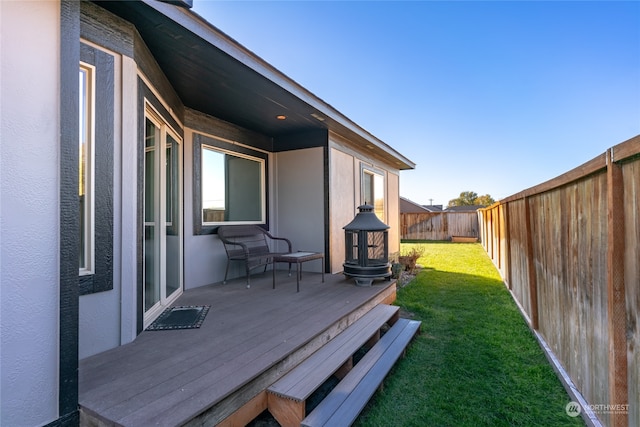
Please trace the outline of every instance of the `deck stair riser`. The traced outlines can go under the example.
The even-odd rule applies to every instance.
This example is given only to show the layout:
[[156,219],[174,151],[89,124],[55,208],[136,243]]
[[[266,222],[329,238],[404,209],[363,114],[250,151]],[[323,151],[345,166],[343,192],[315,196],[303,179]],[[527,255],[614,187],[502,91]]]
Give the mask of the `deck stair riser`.
[[404,319],[399,319],[389,331],[367,353],[354,367],[300,424],[305,427],[347,427],[352,424],[375,392],[381,385],[384,379],[398,359],[403,355],[407,346],[418,332],[421,322]]
[[382,304],[376,306],[315,352],[268,388],[268,407],[270,412],[283,427],[299,426],[305,415],[305,402],[330,376],[335,375],[339,378],[345,377],[353,366],[352,356],[363,346],[377,342],[380,336],[380,330],[386,324],[390,326],[396,322],[399,316],[398,307]]

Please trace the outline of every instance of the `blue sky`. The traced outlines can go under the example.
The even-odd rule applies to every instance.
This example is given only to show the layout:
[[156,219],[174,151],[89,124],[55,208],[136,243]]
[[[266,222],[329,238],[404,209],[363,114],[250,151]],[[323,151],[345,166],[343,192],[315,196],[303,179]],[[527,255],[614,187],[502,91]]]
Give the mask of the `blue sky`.
[[333,107],[416,163],[416,170],[401,172],[401,195],[422,204],[445,204],[463,191],[473,191],[500,199],[562,174],[604,152],[607,148],[640,134],[640,2],[592,1],[469,1],[228,1],[194,0],[194,11]]

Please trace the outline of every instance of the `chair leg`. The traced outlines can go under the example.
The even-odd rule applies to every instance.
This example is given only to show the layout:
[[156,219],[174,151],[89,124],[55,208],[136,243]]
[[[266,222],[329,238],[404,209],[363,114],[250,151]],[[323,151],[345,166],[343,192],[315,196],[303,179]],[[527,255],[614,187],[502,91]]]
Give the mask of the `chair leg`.
[[223,284],[226,284],[227,280],[227,277],[229,268],[230,260],[227,260],[226,268],[225,273],[225,277],[223,281]]
[[246,265],[246,273],[247,283],[246,288],[249,289],[250,287],[250,272],[249,263],[247,260]]

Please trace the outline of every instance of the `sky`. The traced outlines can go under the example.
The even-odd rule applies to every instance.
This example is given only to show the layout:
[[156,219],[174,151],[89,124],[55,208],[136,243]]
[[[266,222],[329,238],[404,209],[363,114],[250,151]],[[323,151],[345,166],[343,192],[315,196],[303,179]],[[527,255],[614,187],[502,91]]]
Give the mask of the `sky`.
[[241,1],[194,0],[193,10],[235,40],[413,162],[417,168],[400,173],[400,195],[420,204],[446,204],[465,190],[490,195],[499,200],[560,175],[605,152],[608,148],[640,134],[640,1]]

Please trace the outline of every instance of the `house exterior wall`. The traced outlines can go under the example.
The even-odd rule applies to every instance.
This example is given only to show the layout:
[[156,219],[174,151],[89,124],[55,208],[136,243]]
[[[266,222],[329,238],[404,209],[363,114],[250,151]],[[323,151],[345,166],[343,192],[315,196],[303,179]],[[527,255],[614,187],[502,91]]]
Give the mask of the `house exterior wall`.
[[113,69],[109,71],[113,76],[113,181],[111,190],[113,207],[113,285],[111,290],[79,296],[79,355],[81,359],[111,348],[130,342],[137,336],[137,243],[135,237],[137,232],[138,190],[136,183],[138,176],[137,136],[139,103],[138,98],[138,65],[135,58],[134,45],[142,43],[136,36],[135,28],[129,23],[88,2],[80,2],[80,43],[113,58]]
[[138,207],[136,201],[138,196],[136,186],[130,184],[136,181],[138,172],[136,151],[137,107],[137,90],[135,89],[137,80],[136,65],[132,58],[122,55],[122,91],[120,96],[122,113],[120,122],[116,121],[116,126],[120,125],[121,134],[120,147],[120,157],[116,157],[115,164],[120,166],[120,174],[115,174],[114,187],[121,189],[120,198],[114,199],[114,210],[116,218],[114,236],[114,283],[119,284],[120,292],[120,345],[125,344],[133,340],[137,334],[137,291],[136,282],[137,274],[136,241],[130,237],[136,235],[136,224],[134,220]]
[[400,241],[401,237],[400,222],[400,210],[399,177],[399,171],[387,171],[387,177],[386,181],[387,185],[387,223],[390,227],[389,232],[389,249],[390,255],[392,255],[400,252]]
[[331,273],[338,273],[342,271],[345,258],[344,237],[343,227],[351,221],[358,212],[357,207],[361,204],[362,172],[363,167],[373,169],[384,176],[384,221],[389,227],[389,254],[392,255],[400,250],[400,244],[399,177],[399,171],[385,163],[375,158],[367,156],[363,151],[355,149],[350,143],[337,135],[331,133],[329,144],[329,213],[330,269]]
[[[198,178],[194,172],[195,157],[198,144],[193,142],[195,138],[206,141],[218,138],[246,146],[257,143],[263,144],[266,137],[236,126],[194,110],[186,108],[185,112],[184,157],[184,272],[184,280],[185,290],[220,282],[224,279],[227,257],[223,246],[216,234],[211,230],[203,230],[199,223],[201,216],[196,198],[200,197],[198,187]],[[268,205],[267,218],[276,218],[275,193],[271,190],[274,186],[274,154],[265,152],[256,148],[255,151],[261,152],[266,156],[267,164],[267,173],[266,180]],[[229,278],[244,275],[244,267],[239,263],[232,263],[229,274]],[[274,232],[275,222],[271,220],[270,224]]]
[[[138,99],[138,67],[133,57],[134,47],[134,29],[130,24],[118,19],[91,3],[81,2],[81,43],[113,57],[113,97],[114,103],[113,138],[113,187],[110,195],[113,199],[113,286],[110,290],[79,296],[79,357],[82,359],[132,341],[137,336],[136,257],[136,227],[138,190],[136,185],[138,170],[137,152],[138,140],[137,133],[139,104]],[[104,33],[117,35],[117,37],[105,38]],[[96,162],[102,161],[96,157]]]
[[[224,277],[224,271],[227,258],[222,244],[214,234],[197,234],[193,232],[195,223],[200,214],[194,212],[194,203],[187,202],[195,197],[193,173],[191,173],[194,160],[193,147],[194,130],[187,127],[185,131],[184,148],[184,192],[185,196],[184,213],[185,236],[184,243],[184,281],[185,289],[190,289],[221,281]],[[194,121],[199,119],[194,117]]]
[[[138,291],[139,255],[138,232],[140,184],[139,180],[140,162],[140,117],[144,117],[144,103],[146,99],[158,108],[183,114],[184,108],[132,25],[91,3],[81,2],[81,43],[95,50],[113,57],[113,93],[114,106],[113,135],[113,187],[110,193],[113,200],[113,289],[79,296],[79,358],[84,358],[132,341],[138,335]],[[182,127],[175,115],[167,114],[165,119],[177,124],[177,131],[181,133]]]
[[335,273],[340,273],[343,269],[343,264],[345,260],[344,233],[343,226],[348,224],[353,218],[358,211],[353,207],[357,205],[356,196],[356,161],[353,155],[332,147],[330,150],[330,188],[336,188],[336,186],[341,186],[343,190],[339,192],[330,192],[329,196],[330,210],[330,218],[329,222],[330,232],[330,250],[331,254],[330,265],[330,272]]
[[[275,202],[278,214],[276,222],[277,228],[274,232],[291,240],[294,252],[300,250],[318,252],[324,252],[325,244],[325,198],[324,147],[306,149],[281,152],[276,154],[275,189],[276,187]],[[305,270],[320,272],[321,266],[318,261],[305,266]]]
[[0,141],[0,325],[1,329],[0,348],[0,424],[8,426],[41,425],[58,419],[59,301],[59,174],[58,165],[60,142],[59,116],[60,110],[60,3],[43,1],[39,2],[0,2],[0,74],[1,134]]
[[[112,183],[103,185],[107,188],[105,192],[107,196],[112,198],[111,203],[116,206],[110,213],[110,220],[114,227],[112,234],[114,241],[108,243],[112,245],[111,251],[116,251],[111,261],[116,266],[111,273],[111,280],[115,283],[112,288],[102,292],[98,292],[81,295],[79,301],[79,316],[82,320],[79,324],[79,357],[83,358],[117,346],[121,344],[120,317],[121,286],[122,282],[118,279],[122,258],[117,251],[123,235],[120,230],[122,223],[121,204],[122,176],[118,174],[121,157],[122,145],[122,117],[114,117],[114,122],[109,124],[113,127],[113,151],[111,161],[106,161],[96,152],[96,165],[106,164],[112,168]],[[111,70],[98,70],[98,77],[105,73],[113,77],[113,95],[114,102],[112,114],[122,110],[114,107],[122,105],[123,99],[127,93],[131,93],[131,88],[123,92],[122,77],[124,73],[122,56],[116,53],[89,43],[82,43],[112,58]],[[100,259],[96,259],[97,269],[102,267]],[[128,342],[135,336],[130,334]],[[135,69],[127,71],[135,73]],[[102,65],[98,64],[97,69]]]

